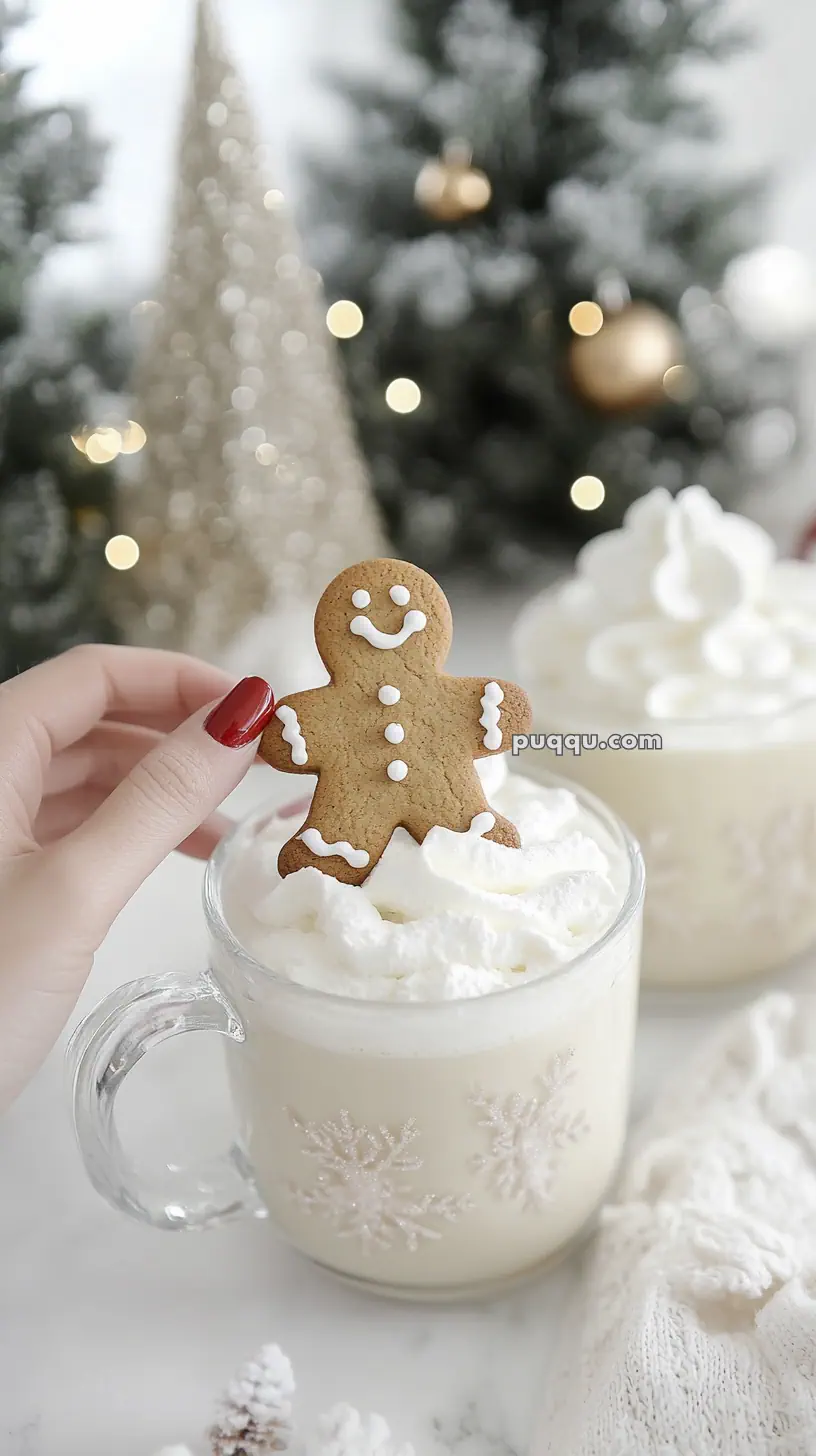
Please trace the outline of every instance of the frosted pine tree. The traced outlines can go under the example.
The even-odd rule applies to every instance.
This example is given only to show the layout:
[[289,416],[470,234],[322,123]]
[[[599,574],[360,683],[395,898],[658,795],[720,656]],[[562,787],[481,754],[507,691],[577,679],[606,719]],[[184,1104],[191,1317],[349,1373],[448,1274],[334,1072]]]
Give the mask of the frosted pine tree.
[[320,1418],[318,1425],[319,1448],[315,1456],[415,1456],[414,1449],[410,1444],[395,1445],[388,1423],[378,1414],[362,1417],[358,1411],[346,1404],[340,1404]]
[[[379,1415],[364,1416],[348,1404],[339,1404],[318,1418],[316,1432],[305,1434],[293,1420],[294,1375],[290,1361],[277,1345],[267,1344],[243,1366],[228,1387],[209,1435],[211,1456],[271,1456],[278,1452],[290,1452],[292,1456],[414,1456],[414,1448],[407,1444],[397,1445],[385,1420]],[[193,1456],[184,1448],[168,1448],[156,1456]]]
[[277,1345],[265,1345],[257,1355],[243,1366],[229,1386],[214,1425],[210,1432],[212,1456],[271,1456],[275,1452],[288,1451],[292,1435],[292,1400],[295,1384],[290,1362]]
[[[674,491],[699,480],[722,499],[766,478],[787,462],[797,439],[794,324],[807,307],[791,275],[786,298],[794,327],[774,340],[752,333],[750,314],[759,306],[755,268],[746,311],[729,283],[736,260],[758,241],[757,189],[718,174],[715,115],[696,82],[704,65],[723,65],[737,45],[725,0],[551,0],[394,0],[394,36],[411,64],[384,66],[377,78],[339,84],[357,123],[352,143],[314,169],[315,258],[335,296],[356,299],[366,319],[364,328],[343,346],[355,412],[390,530],[399,550],[429,564],[473,556],[509,566],[558,529],[576,538],[616,525],[630,501],[657,484]],[[763,259],[783,293],[782,259]],[[388,384],[406,377],[414,383],[396,396]]]
[[225,49],[212,0],[198,0],[193,63],[183,123],[169,265],[157,303],[155,331],[137,377],[138,416],[148,434],[139,476],[122,494],[123,527],[139,544],[140,560],[125,578],[123,613],[131,640],[188,649],[212,658],[234,648],[241,629],[267,611],[258,645],[283,636],[280,612],[311,609],[321,589],[342,566],[383,550],[383,539],[337,376],[319,278],[305,262],[281,193],[264,183],[265,149],[258,145],[246,92]]

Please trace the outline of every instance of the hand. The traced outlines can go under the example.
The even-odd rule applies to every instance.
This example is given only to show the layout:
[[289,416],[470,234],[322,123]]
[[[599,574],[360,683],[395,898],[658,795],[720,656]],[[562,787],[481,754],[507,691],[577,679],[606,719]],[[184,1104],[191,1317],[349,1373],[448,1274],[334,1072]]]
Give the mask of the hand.
[[94,956],[114,919],[149,873],[175,848],[207,858],[229,822],[213,812],[242,779],[255,755],[255,742],[275,710],[271,690],[260,678],[244,679],[215,709],[212,702],[232,687],[232,679],[213,667],[183,655],[129,648],[80,646],[0,686],[0,1111],[22,1088],[58,1037],[88,976]]

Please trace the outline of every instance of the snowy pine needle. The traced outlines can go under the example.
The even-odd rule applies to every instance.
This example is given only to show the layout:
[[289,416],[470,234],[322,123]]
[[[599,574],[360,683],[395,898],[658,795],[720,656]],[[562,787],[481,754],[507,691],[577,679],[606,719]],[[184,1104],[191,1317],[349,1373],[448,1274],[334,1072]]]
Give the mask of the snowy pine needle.
[[270,1453],[288,1450],[292,1434],[292,1398],[295,1386],[291,1364],[277,1345],[265,1345],[255,1358],[243,1366],[229,1386],[210,1437],[213,1456],[270,1456]]

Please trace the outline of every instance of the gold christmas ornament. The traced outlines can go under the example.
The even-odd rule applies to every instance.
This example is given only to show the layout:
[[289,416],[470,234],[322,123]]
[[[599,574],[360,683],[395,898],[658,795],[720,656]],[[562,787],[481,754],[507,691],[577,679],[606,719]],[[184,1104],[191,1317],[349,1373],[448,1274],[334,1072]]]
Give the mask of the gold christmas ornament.
[[626,412],[654,404],[666,398],[663,379],[683,361],[683,346],[680,331],[671,319],[650,303],[636,302],[615,313],[605,315],[602,327],[593,335],[573,337],[569,351],[569,368],[574,387],[581,398],[596,409],[611,413]]
[[420,170],[415,185],[415,198],[419,206],[434,219],[441,222],[456,222],[484,210],[490,201],[492,193],[491,183],[485,172],[472,166],[472,150],[466,142],[455,140],[446,145],[440,158],[429,159]]

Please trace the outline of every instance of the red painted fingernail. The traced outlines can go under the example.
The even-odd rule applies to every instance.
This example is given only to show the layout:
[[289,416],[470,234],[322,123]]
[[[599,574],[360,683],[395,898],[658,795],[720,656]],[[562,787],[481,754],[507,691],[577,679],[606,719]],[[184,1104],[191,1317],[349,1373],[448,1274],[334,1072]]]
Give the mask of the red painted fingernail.
[[260,677],[246,677],[236,685],[209,714],[203,725],[208,734],[219,743],[230,748],[245,747],[260,735],[269,722],[275,710],[273,693],[268,683]]

